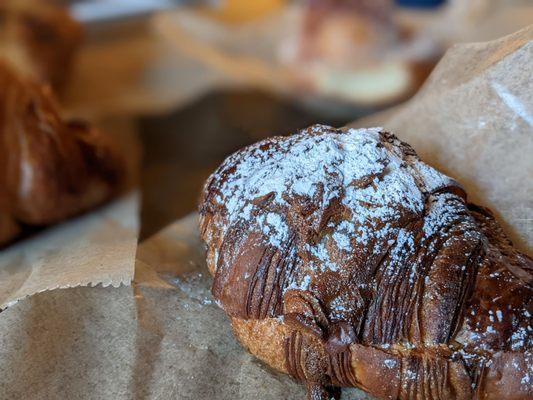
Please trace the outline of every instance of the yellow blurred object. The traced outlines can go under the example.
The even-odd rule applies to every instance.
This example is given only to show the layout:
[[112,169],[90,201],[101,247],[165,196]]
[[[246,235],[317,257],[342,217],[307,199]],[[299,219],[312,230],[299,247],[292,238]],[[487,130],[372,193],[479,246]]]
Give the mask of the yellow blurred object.
[[254,20],[265,16],[279,9],[286,4],[286,0],[219,0],[219,4],[215,7],[205,10],[207,14],[217,19],[227,23],[238,24]]

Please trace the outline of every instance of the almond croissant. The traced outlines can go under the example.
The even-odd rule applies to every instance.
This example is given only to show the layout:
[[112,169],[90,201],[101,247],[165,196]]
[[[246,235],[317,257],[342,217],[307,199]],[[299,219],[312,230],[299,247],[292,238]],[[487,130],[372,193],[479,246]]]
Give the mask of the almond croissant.
[[5,243],[14,237],[19,231],[19,225],[48,225],[79,213],[104,202],[120,190],[125,180],[125,163],[114,143],[94,129],[80,122],[66,121],[60,117],[52,95],[46,87],[35,84],[20,77],[5,64],[0,63],[0,244]]
[[207,246],[207,263],[214,277],[212,293],[231,320],[237,338],[252,353],[275,368],[306,383],[309,399],[340,398],[340,387],[358,387],[381,399],[465,399],[524,400],[533,398],[533,337],[531,324],[533,283],[533,260],[513,248],[488,209],[466,203],[466,194],[459,184],[421,161],[411,147],[379,129],[342,130],[316,125],[294,136],[269,138],[229,156],[206,183],[200,204],[200,233]]

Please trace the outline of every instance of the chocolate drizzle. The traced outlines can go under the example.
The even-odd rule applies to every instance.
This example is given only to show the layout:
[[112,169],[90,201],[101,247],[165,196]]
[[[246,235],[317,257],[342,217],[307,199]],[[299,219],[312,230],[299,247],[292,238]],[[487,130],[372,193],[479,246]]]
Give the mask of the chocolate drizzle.
[[285,343],[285,353],[286,363],[287,369],[292,376],[299,380],[306,381],[306,376],[305,371],[303,368],[304,363],[302,359],[303,355],[302,348],[303,336],[298,330],[294,330],[286,340]]
[[[532,345],[531,324],[532,302],[531,259],[513,249],[490,214],[484,209],[467,205],[465,192],[457,183],[420,161],[412,148],[380,129],[340,130],[323,126],[314,126],[292,137],[269,139],[244,149],[229,157],[207,182],[201,203],[201,234],[208,247],[208,263],[214,274],[213,294],[230,317],[246,320],[277,319],[290,333],[285,338],[285,368],[294,378],[308,382],[308,398],[329,398],[328,386],[358,386],[379,397],[407,399],[469,399],[484,379],[476,366],[502,352],[512,352],[516,356],[501,362],[501,367],[521,360]],[[512,382],[515,391],[526,393],[532,386],[517,383],[529,376],[528,368],[517,371]],[[381,375],[388,381],[380,385]]]

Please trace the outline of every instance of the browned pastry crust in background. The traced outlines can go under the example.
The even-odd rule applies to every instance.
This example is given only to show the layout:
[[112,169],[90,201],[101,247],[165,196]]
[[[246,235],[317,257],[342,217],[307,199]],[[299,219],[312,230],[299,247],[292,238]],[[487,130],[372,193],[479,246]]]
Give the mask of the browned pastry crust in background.
[[19,224],[30,225],[48,225],[80,213],[109,199],[122,189],[126,178],[125,162],[114,142],[94,129],[81,122],[62,120],[49,88],[28,81],[20,77],[8,66],[0,62],[0,244],[7,242],[17,233]]
[[82,40],[83,32],[81,25],[72,18],[66,10],[46,0],[1,0],[0,5],[0,57],[14,65],[16,69],[36,80],[51,84],[56,88],[61,87],[64,83],[71,65],[73,57]]
[[11,216],[10,214],[3,210],[0,213],[0,246],[8,242],[19,235],[21,230],[19,226],[16,222]]
[[207,263],[214,276],[213,294],[230,318],[237,337],[249,351],[273,367],[306,383],[309,399],[339,398],[338,386],[356,386],[382,399],[501,399],[525,400],[533,398],[533,339],[531,323],[533,284],[533,259],[515,250],[488,210],[467,203],[465,192],[457,183],[420,161],[413,149],[390,134],[375,129],[344,131],[317,125],[300,134],[285,138],[271,138],[244,149],[229,157],[207,181],[200,205],[202,239],[207,243]]

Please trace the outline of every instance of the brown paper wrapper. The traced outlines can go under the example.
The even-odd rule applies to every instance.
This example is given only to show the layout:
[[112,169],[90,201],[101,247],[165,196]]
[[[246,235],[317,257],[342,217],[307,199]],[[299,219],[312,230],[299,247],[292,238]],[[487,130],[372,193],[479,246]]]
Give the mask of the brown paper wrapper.
[[4,250],[0,254],[0,311],[31,295],[53,289],[79,286],[96,285],[111,286],[129,285],[132,281],[138,233],[138,195],[133,193],[99,210],[51,228]]

